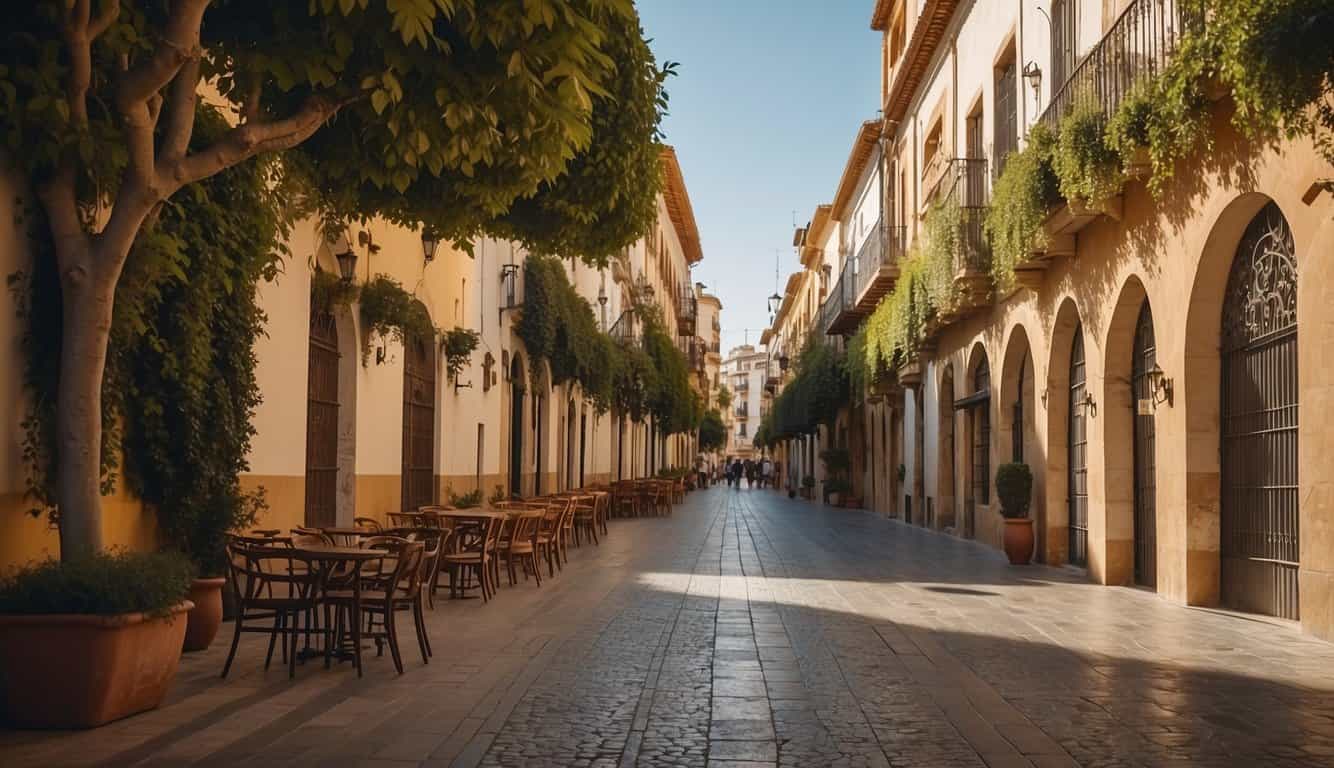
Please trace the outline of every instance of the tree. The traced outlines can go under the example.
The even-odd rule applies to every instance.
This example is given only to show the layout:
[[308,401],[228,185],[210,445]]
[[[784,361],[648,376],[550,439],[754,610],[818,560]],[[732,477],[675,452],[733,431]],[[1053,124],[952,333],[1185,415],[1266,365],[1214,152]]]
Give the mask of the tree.
[[724,384],[720,384],[716,394],[716,398],[720,408],[724,410],[730,407],[732,400],[732,394],[729,388]]
[[[571,191],[554,183],[573,162],[612,163],[656,144],[657,123],[597,129],[594,100],[605,113],[614,97],[650,100],[619,107],[660,115],[661,95],[652,88],[617,89],[618,68],[609,51],[630,49],[642,41],[631,0],[440,0],[406,3],[383,0],[275,0],[261,4],[231,0],[41,0],[14,8],[0,43],[0,127],[7,162],[33,192],[52,243],[61,288],[61,344],[55,451],[62,557],[82,557],[100,549],[101,391],[117,283],[140,233],[152,227],[163,204],[182,189],[253,157],[288,151],[281,166],[270,166],[275,182],[300,179],[308,207],[330,222],[378,215],[405,226],[426,226],[464,246],[481,233],[516,230],[508,215],[518,199],[533,199],[554,210]],[[630,243],[638,223],[614,226],[654,195],[651,184],[575,204]],[[201,93],[216,93],[235,113],[229,129],[202,149],[191,149]],[[624,77],[641,78],[648,71],[642,60],[620,69]],[[533,228],[532,245],[544,244],[545,230]]]
[[699,430],[699,445],[701,450],[707,452],[713,452],[723,447],[726,437],[726,429],[720,413],[717,409],[710,409],[703,416]]

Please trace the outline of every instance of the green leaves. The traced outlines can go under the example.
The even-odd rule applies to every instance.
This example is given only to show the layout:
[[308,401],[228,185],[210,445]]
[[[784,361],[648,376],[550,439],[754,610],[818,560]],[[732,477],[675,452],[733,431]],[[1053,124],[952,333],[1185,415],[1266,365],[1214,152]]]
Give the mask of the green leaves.
[[1035,250],[1044,247],[1046,238],[1042,225],[1051,207],[1058,201],[1060,184],[1053,169],[1052,158],[1057,140],[1045,126],[1037,123],[1030,131],[1024,149],[1009,156],[1004,169],[993,188],[991,205],[984,222],[984,232],[992,248],[992,275],[998,289],[1004,290],[1013,284],[1015,265],[1030,259]]
[[604,412],[611,406],[616,349],[610,338],[599,330],[591,305],[570,284],[561,261],[552,257],[529,256],[524,265],[524,296],[516,331],[532,358],[530,369],[535,383],[540,381],[541,362],[546,362],[551,370],[552,386],[575,380],[598,412]]
[[[361,286],[359,292],[359,305],[361,324],[363,332],[397,340],[401,345],[411,338],[426,339],[433,343],[438,333],[424,305],[402,287],[398,281],[381,273]],[[363,365],[369,357],[370,345],[363,345]]]

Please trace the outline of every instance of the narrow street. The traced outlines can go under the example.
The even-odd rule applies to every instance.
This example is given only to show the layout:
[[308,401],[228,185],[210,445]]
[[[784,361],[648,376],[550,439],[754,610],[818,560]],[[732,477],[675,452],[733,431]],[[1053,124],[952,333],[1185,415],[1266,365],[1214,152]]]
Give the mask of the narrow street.
[[544,584],[502,588],[496,602],[444,600],[428,617],[436,656],[424,669],[414,647],[404,652],[408,673],[398,678],[387,658],[369,659],[361,681],[347,668],[300,667],[294,683],[278,665],[264,674],[262,639],[246,639],[230,679],[218,680],[227,643],[185,658],[173,694],[163,708],[83,734],[0,733],[5,766],[95,764],[127,765],[730,766],[998,766],[1329,765],[1334,759],[1334,649],[1276,621],[1172,605],[1145,591],[1088,585],[1072,570],[1009,567],[998,552],[858,511],[826,508],[766,491],[723,488],[690,494],[672,518],[613,520],[609,541],[575,550],[565,571]]

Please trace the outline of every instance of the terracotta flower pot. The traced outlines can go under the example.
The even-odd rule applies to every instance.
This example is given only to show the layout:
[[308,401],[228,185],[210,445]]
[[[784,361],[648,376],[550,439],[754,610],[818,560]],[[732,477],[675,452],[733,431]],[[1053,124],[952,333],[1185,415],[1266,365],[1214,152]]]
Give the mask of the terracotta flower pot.
[[61,614],[49,615],[0,615],[0,716],[7,725],[23,728],[92,728],[160,705],[176,673],[187,621],[184,614],[194,606],[188,599],[174,607],[169,616],[157,618],[138,613],[105,616]]
[[189,600],[195,604],[188,614],[183,650],[187,652],[199,651],[207,649],[216,636],[223,618],[222,589],[226,582],[224,577],[200,578],[193,580],[189,593]]
[[1003,542],[1005,551],[1010,563],[1017,565],[1028,564],[1032,559],[1034,548],[1034,541],[1033,520],[1026,518],[1013,519],[1007,518],[1005,522]]

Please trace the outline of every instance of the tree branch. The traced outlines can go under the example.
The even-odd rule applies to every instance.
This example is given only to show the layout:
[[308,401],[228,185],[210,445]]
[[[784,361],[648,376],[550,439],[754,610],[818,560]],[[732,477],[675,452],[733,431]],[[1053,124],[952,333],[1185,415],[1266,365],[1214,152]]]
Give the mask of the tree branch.
[[89,28],[89,36],[91,40],[95,40],[103,34],[118,17],[120,9],[120,4],[119,0],[106,0],[102,11],[96,18],[91,21]]
[[157,43],[155,52],[150,58],[130,71],[122,78],[118,88],[118,100],[123,111],[131,104],[144,101],[170,83],[184,64],[200,55],[200,29],[204,12],[211,0],[177,0],[173,4],[162,35]]
[[305,100],[297,112],[285,119],[269,122],[245,123],[232,128],[209,147],[183,158],[167,170],[167,183],[173,189],[204,179],[258,154],[288,149],[299,144],[308,138],[342,107],[360,97],[334,100],[324,96],[312,95]]
[[[36,186],[36,191],[46,213],[50,230],[55,243],[57,255],[69,256],[77,254],[87,256],[88,236],[83,227],[76,196],[76,175],[72,163],[64,163],[56,173]],[[87,264],[61,263],[61,271],[82,266],[86,270]]]
[[167,122],[162,144],[161,159],[162,163],[174,163],[186,154],[195,122],[195,110],[200,70],[200,59],[196,57],[186,62],[181,68],[171,83],[167,108]]

